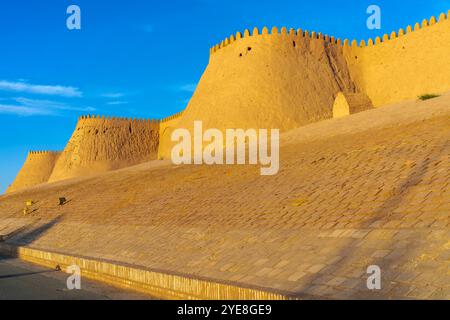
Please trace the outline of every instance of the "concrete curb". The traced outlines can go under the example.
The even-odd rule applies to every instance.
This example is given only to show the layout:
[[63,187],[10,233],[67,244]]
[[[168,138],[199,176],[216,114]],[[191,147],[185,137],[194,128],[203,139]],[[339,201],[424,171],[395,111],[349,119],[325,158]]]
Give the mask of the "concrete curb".
[[106,261],[101,261],[88,258],[72,256],[25,247],[8,244],[3,242],[0,246],[0,253],[9,256],[50,268],[55,268],[58,264],[64,272],[69,266],[76,265],[80,267],[82,276],[91,279],[106,283],[113,286],[145,293],[157,298],[166,299],[181,299],[194,300],[198,299],[211,300],[285,300],[294,298],[286,294],[268,291],[257,288],[249,288],[201,279],[191,278],[185,276],[169,274],[153,271]]

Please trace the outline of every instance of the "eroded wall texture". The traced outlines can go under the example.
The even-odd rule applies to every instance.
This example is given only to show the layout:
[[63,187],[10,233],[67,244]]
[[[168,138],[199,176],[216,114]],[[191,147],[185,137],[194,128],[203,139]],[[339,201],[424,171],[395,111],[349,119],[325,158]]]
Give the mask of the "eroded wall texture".
[[50,182],[112,170],[156,159],[157,155],[159,139],[159,121],[153,120],[138,120],[115,118],[83,117],[80,118],[73,134],[57,162],[49,181]]

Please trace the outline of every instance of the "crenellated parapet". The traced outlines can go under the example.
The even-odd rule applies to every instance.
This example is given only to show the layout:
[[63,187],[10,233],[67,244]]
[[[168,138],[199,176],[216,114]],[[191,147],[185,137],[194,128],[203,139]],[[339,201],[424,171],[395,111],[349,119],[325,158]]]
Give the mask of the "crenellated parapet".
[[181,111],[170,116],[160,120],[161,123],[164,123],[178,118],[182,116],[184,111],[185,110]]
[[29,155],[56,155],[60,154],[60,151],[54,151],[44,150],[40,151],[32,150],[34,151],[29,151]]
[[148,119],[140,118],[134,118],[118,117],[114,117],[102,115],[84,115],[79,117],[79,120],[94,120],[115,121],[129,122],[142,123],[154,123],[154,124],[171,121],[182,116],[184,111],[179,112],[165,118],[161,119],[157,119],[147,118]]
[[443,22],[449,18],[450,14],[450,10],[448,14],[442,13],[440,14],[437,20],[433,15],[429,20],[425,19],[420,23],[415,23],[414,26],[408,25],[405,29],[401,28],[397,31],[393,31],[389,34],[385,34],[381,37],[377,37],[374,39],[369,38],[367,41],[363,40],[360,41],[359,44],[354,39],[351,44],[352,47],[358,47],[363,48],[367,46],[371,46],[388,42],[412,33],[429,27]]
[[161,121],[158,119],[152,119],[146,118],[148,119],[138,118],[132,118],[118,117],[114,117],[102,115],[84,115],[79,117],[79,120],[92,120],[113,121],[133,122],[146,123],[158,123]]
[[277,36],[283,36],[291,38],[306,38],[322,40],[330,43],[341,44],[342,42],[341,40],[331,36],[320,33],[307,31],[308,30],[296,29],[291,28],[288,30],[285,26],[280,29],[274,26],[270,30],[266,27],[263,27],[261,32],[256,26],[251,33],[247,28],[243,33],[239,32],[227,38],[220,43],[210,48],[210,53],[213,54],[223,48],[243,39],[251,37],[262,36],[268,36],[272,35]]
[[283,36],[287,38],[304,38],[316,40],[321,40],[330,43],[347,47],[363,47],[377,45],[397,38],[442,22],[449,19],[450,10],[448,14],[441,13],[437,19],[433,15],[429,20],[425,19],[420,23],[416,23],[413,28],[410,24],[406,27],[406,31],[402,28],[397,31],[393,31],[389,34],[385,34],[381,37],[377,37],[374,39],[363,40],[359,41],[346,39],[342,40],[333,36],[325,35],[319,32],[291,28],[288,30],[285,26],[278,30],[278,27],[273,27],[269,30],[266,26],[260,31],[256,26],[251,33],[247,28],[243,33],[238,32],[234,35],[231,35],[220,43],[210,48],[210,53],[211,55],[228,46],[245,38],[263,36]]

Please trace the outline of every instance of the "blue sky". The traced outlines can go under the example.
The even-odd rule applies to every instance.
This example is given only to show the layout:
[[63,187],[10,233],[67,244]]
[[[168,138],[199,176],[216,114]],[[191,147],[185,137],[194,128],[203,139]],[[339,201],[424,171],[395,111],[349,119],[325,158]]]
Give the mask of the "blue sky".
[[[15,0],[0,2],[0,194],[13,180],[29,150],[62,150],[71,134],[79,115],[96,114],[144,118],[161,118],[183,110],[208,62],[209,48],[231,34],[248,28],[268,26],[283,26],[318,31],[338,37],[364,39],[388,33],[450,9],[450,0],[355,0],[345,1],[323,0],[308,1],[226,0],[169,0],[165,1],[141,0],[116,1],[98,0],[43,0],[37,1]],[[366,29],[366,9],[371,4],[378,4],[382,10],[382,30]],[[68,30],[66,26],[66,8],[74,3],[81,8],[81,30]]]

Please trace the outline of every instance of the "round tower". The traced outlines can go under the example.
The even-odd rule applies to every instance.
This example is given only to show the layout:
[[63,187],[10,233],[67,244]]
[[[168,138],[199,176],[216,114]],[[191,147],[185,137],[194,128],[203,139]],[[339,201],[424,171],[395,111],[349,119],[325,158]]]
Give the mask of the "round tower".
[[117,169],[151,160],[156,159],[157,155],[159,139],[159,121],[153,120],[144,120],[117,118],[108,118],[97,116],[83,116],[79,120],[73,134],[57,162],[53,172],[49,180],[50,182]]
[[[298,127],[314,121],[331,118],[334,99],[339,91],[353,92],[355,89],[346,65],[342,46],[327,37],[313,33],[305,33],[301,31],[273,28],[271,33],[265,27],[260,33],[256,28],[252,34],[246,31],[243,36],[238,32],[232,39],[212,48],[210,61],[186,109],[175,126],[192,130],[194,120],[202,120],[204,129],[213,128],[223,130],[229,128],[275,128],[286,130]],[[160,157],[169,158],[172,145],[169,138],[174,128],[166,131],[161,138]]]
[[40,184],[48,182],[50,176],[52,172],[56,162],[61,152],[45,151],[30,151],[28,154],[24,164],[16,177],[14,181],[7,190],[7,194],[8,193]]

